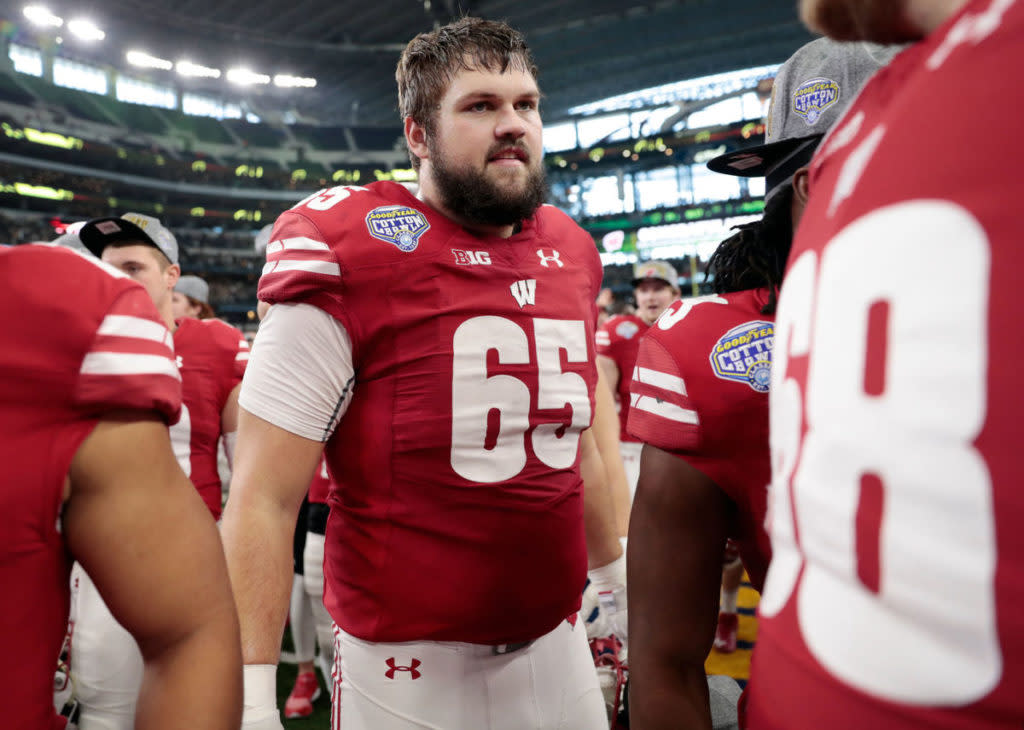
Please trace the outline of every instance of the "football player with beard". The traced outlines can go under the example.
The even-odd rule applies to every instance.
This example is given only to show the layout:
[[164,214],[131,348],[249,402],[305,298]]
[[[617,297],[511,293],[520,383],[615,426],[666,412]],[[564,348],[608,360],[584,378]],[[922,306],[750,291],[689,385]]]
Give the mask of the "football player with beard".
[[[580,459],[594,448],[590,427],[594,406],[596,305],[603,273],[593,240],[559,210],[546,205],[537,72],[522,35],[502,23],[466,18],[411,40],[396,71],[407,145],[419,176],[418,196],[390,182],[332,188],[312,195],[278,218],[270,238],[258,298],[270,303],[241,392],[238,452],[222,532],[241,622],[245,658],[245,728],[279,728],[274,680],[292,570],[289,554],[296,511],[324,452],[333,478],[325,540],[324,599],[337,627],[333,726],[353,730],[393,728],[567,728],[588,730],[607,727],[602,698],[577,609],[588,565]],[[612,562],[624,563],[612,523],[607,531]]]
[[1014,77],[1024,55],[1024,3],[1014,0],[802,0],[801,13],[809,25],[838,39],[917,40],[871,81],[822,144],[810,168],[808,203],[791,252],[777,312],[770,406],[773,477],[768,511],[773,557],[760,606],[760,631],[752,668],[749,725],[759,729],[1018,729],[1024,722],[1024,550],[1019,445],[1021,343],[1014,333],[1024,317],[1018,273],[1024,264],[1018,201],[1023,189],[1015,112],[1024,107],[1024,88]]

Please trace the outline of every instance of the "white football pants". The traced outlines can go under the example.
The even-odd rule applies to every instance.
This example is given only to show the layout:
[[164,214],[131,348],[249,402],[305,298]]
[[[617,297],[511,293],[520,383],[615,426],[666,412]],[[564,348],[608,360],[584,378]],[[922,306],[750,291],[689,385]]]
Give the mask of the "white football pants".
[[106,606],[94,584],[77,561],[73,567],[71,576],[72,596],[72,614],[75,618],[72,640],[70,668],[75,688],[75,696],[80,704],[79,730],[133,730],[136,705],[144,668],[142,656],[133,637],[116,621]]
[[320,651],[321,668],[326,678],[330,677],[334,662],[334,645],[333,622],[323,603],[324,583],[323,567],[324,557],[325,536],[314,532],[307,532],[303,556],[304,586],[311,605],[317,640]]
[[332,712],[332,730],[566,730],[605,730],[608,726],[604,702],[582,620],[573,627],[566,621],[525,648],[505,654],[495,654],[492,646],[454,642],[374,643],[363,641],[335,628],[336,665]]
[[639,476],[641,455],[643,444],[642,442],[620,442],[620,451],[629,489],[631,505],[634,498]]

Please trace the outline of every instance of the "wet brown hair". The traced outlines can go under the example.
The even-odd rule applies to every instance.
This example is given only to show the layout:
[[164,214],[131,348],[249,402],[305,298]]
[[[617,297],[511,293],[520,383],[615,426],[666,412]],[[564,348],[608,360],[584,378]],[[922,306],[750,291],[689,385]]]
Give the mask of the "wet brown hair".
[[[510,68],[526,71],[536,79],[537,67],[523,35],[503,22],[496,22],[473,17],[466,17],[433,31],[419,34],[408,43],[399,60],[395,74],[398,87],[398,104],[402,119],[410,118],[428,132],[433,134],[439,103],[453,77],[461,70],[484,69],[503,73]],[[415,169],[419,169],[419,158],[410,153],[410,160]]]

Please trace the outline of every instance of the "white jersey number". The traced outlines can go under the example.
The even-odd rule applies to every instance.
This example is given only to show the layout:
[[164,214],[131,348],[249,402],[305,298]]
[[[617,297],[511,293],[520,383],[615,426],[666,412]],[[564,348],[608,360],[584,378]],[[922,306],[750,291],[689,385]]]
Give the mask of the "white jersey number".
[[[776,322],[776,352],[772,370],[771,423],[773,478],[769,515],[774,555],[759,611],[770,619],[795,596],[799,626],[809,650],[832,675],[854,688],[888,700],[920,705],[961,705],[980,699],[996,686],[1002,673],[994,590],[996,555],[991,479],[985,462],[973,444],[985,423],[989,246],[984,230],[966,210],[943,201],[912,201],[876,211],[852,224],[828,244],[815,280],[816,253],[803,253],[788,273]],[[805,393],[787,372],[790,359],[810,355]],[[948,301],[948,265],[953,261],[964,284],[954,302]],[[868,352],[869,331],[873,326],[875,350]],[[880,523],[870,524],[867,515],[881,513]]]
[[[578,373],[561,371],[561,351],[569,363],[587,362],[586,328],[582,320],[533,319],[533,347],[527,332],[512,320],[496,316],[480,316],[465,321],[456,330],[453,341],[452,424],[451,464],[455,472],[467,480],[482,483],[493,483],[513,478],[522,471],[527,461],[526,435],[530,425],[531,392],[526,383],[516,376],[504,374],[488,375],[487,362],[489,351],[495,350],[499,365],[528,365],[535,349],[537,368],[537,409],[571,409],[571,425],[567,428],[560,422],[538,424],[530,437],[533,451],[543,463],[555,469],[569,468],[576,458],[580,432],[589,426],[591,414],[590,398],[585,380]],[[496,421],[497,427],[488,444],[489,425]]]

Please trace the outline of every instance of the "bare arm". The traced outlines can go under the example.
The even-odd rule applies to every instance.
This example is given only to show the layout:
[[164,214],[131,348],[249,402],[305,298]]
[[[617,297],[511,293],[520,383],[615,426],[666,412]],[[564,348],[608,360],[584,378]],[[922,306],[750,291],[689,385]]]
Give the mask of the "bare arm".
[[221,413],[221,433],[226,434],[237,431],[238,427],[238,415],[239,411],[238,400],[241,387],[241,383],[238,383],[229,394]]
[[197,492],[179,468],[171,448],[166,425],[158,419],[131,414],[102,420],[80,446],[69,469],[70,495],[63,514],[63,528],[70,550],[94,581],[115,618],[135,637],[146,665],[137,708],[137,727],[151,730],[181,727],[223,730],[238,728],[241,715],[242,683],[239,630],[223,554],[215,524]]
[[622,556],[622,548],[616,530],[614,508],[610,495],[605,465],[594,438],[593,429],[589,429],[581,435],[581,473],[584,484],[584,523],[587,543],[588,567],[592,569],[606,565]]
[[614,360],[605,356],[598,355],[598,381],[595,393],[595,414],[592,429],[606,469],[610,495],[614,507],[617,533],[623,538],[627,535],[630,507],[630,495],[628,482],[620,453],[620,425],[615,406],[615,389],[619,375],[619,370]]
[[641,730],[680,728],[707,730],[712,728],[704,663],[713,642],[718,606],[722,551],[735,507],[713,481],[682,459],[650,445],[643,446],[641,471],[629,528],[628,575],[629,584],[630,684],[631,727]]
[[239,434],[229,496],[224,512],[221,531],[240,622],[244,663],[248,665],[277,664],[292,582],[292,541],[299,507],[312,479],[322,452],[323,444],[290,433],[240,408],[238,428]]

